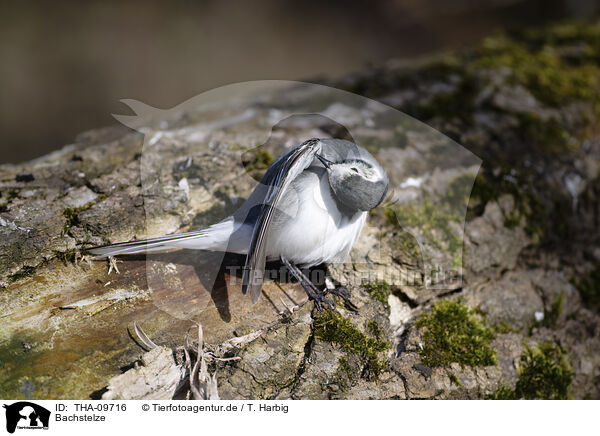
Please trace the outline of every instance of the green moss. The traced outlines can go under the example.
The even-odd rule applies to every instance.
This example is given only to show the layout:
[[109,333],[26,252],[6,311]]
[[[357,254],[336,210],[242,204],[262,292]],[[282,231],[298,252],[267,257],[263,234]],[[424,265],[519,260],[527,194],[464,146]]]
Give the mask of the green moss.
[[245,167],[248,172],[259,170],[265,170],[272,164],[275,159],[274,155],[270,152],[260,147],[256,147],[246,151],[242,158],[243,163]]
[[460,222],[460,217],[440,205],[435,205],[429,198],[425,198],[422,204],[418,204],[392,205],[384,207],[384,212],[388,223],[398,228],[408,227],[417,228],[421,231],[427,240],[441,250],[448,253],[453,254],[462,249],[462,238],[451,227],[451,222]]
[[568,399],[568,394],[572,381],[573,373],[567,353],[561,349],[558,345],[548,341],[532,347],[526,346],[520,359],[521,365],[518,371],[519,377],[514,390],[502,385],[490,398],[495,399]]
[[504,222],[504,226],[508,228],[513,228],[517,227],[521,224],[522,220],[522,218],[520,214],[519,214],[517,210],[513,210],[506,214],[505,213]]
[[[513,142],[513,134],[529,149],[556,152],[569,151],[580,143],[577,139],[582,138],[597,118],[600,107],[600,27],[598,23],[574,22],[548,26],[512,33],[496,33],[471,48],[421,62],[412,69],[403,68],[401,74],[381,69],[355,82],[352,91],[373,97],[385,95],[399,88],[427,88],[435,91],[415,101],[409,100],[400,104],[400,109],[421,120],[434,121],[449,136],[464,144],[464,132],[474,125],[475,116],[480,113],[507,113],[515,122],[510,130],[498,138],[492,133],[492,143],[497,140]],[[491,99],[481,97],[497,94],[498,83],[523,87],[535,98],[542,110],[535,110],[500,107]],[[564,108],[573,104],[573,110]]]
[[[504,223],[506,227],[512,228],[521,224],[521,220],[525,217],[524,230],[534,243],[542,242],[549,235],[559,235],[560,229],[554,227],[558,221],[549,219],[547,208],[539,201],[539,194],[532,189],[533,183],[531,179],[535,175],[522,172],[515,173],[508,169],[502,169],[498,175],[488,174],[484,175],[480,173],[475,180],[471,197],[472,201],[467,212],[467,220],[483,214],[486,204],[490,201],[494,201],[504,194],[511,194],[515,203],[513,211],[504,211]],[[562,210],[558,203],[553,206],[558,210]]]
[[367,331],[377,340],[381,340],[383,336],[383,333],[379,324],[374,320],[369,320],[367,323]]
[[19,196],[19,190],[15,188],[11,188],[4,190],[0,191],[1,197],[5,198],[5,199],[8,203]]
[[374,299],[382,303],[387,306],[388,304],[388,298],[391,293],[391,289],[388,283],[382,280],[378,280],[374,282],[364,285],[363,287],[368,294]]
[[270,152],[261,148],[257,148],[256,155],[256,165],[262,167],[267,168],[273,163],[274,159],[274,155]]
[[545,313],[544,320],[547,326],[553,326],[557,323],[558,317],[562,314],[565,295],[564,290],[561,290],[560,294],[552,301],[550,310],[545,309]]
[[518,330],[512,327],[508,324],[505,322],[498,322],[500,323],[495,323],[491,325],[496,334],[517,333],[518,333]]
[[9,208],[9,206],[13,199],[17,198],[19,194],[18,190],[14,188],[4,190],[0,190],[0,198],[3,198],[4,200],[0,205],[0,212],[7,212]]
[[[597,93],[599,84],[600,72],[596,64],[587,60],[573,64],[557,47],[547,43],[539,44],[529,44],[526,37],[524,42],[513,39],[504,34],[499,34],[495,36],[486,38],[477,50],[477,58],[474,63],[474,67],[484,67],[489,68],[506,67],[510,69],[510,76],[513,81],[526,87],[538,99],[548,105],[558,107],[575,100],[586,100],[598,103],[599,97]],[[552,28],[547,28],[546,31],[551,38]]]
[[485,206],[488,202],[497,198],[500,194],[497,186],[485,177],[481,171],[476,177],[474,183],[467,212],[467,220],[470,220],[478,216],[481,216],[484,212]]
[[464,210],[468,205],[472,190],[474,181],[474,175],[471,173],[465,173],[456,177],[449,182],[444,198],[444,202],[454,209],[460,210]]
[[336,371],[335,378],[338,382],[340,386],[343,390],[347,390],[351,386],[353,382],[356,377],[356,372],[348,362],[347,358],[341,357],[338,362],[338,367]]
[[463,387],[458,378],[455,374],[447,370],[446,369],[446,373],[450,380],[451,384],[452,384],[458,387]]
[[[36,270],[36,268],[30,266],[24,265],[18,272],[9,276],[7,281],[7,285],[9,285],[18,281],[24,278],[32,276]],[[4,286],[0,286],[0,289],[4,289],[6,287]],[[41,263],[43,264],[45,261]]]
[[[423,262],[421,248],[415,237],[408,232],[400,228],[391,238],[388,236],[387,232],[383,232],[381,236],[389,240],[395,256],[399,255],[398,251],[401,251],[406,257],[405,263],[407,263],[421,267]],[[390,211],[395,218],[394,213]],[[398,223],[394,224],[398,226]]]
[[423,345],[419,353],[424,364],[431,367],[447,367],[454,361],[462,366],[488,366],[497,364],[496,352],[490,345],[495,336],[493,329],[482,319],[478,316],[459,300],[444,299],[435,304],[430,312],[421,314],[415,322],[415,326],[422,331]]
[[514,400],[519,398],[516,398],[514,389],[509,386],[503,384],[496,389],[488,398],[492,400]]
[[0,360],[2,364],[0,368],[0,394],[4,398],[20,399],[24,397],[19,388],[23,380],[31,376],[31,363],[32,357],[38,353],[38,347],[34,347],[31,351],[26,353],[23,347],[22,343],[37,344],[36,337],[29,332],[22,332],[18,335],[13,335],[9,341],[5,342],[0,350]]
[[[504,68],[508,73],[507,83],[525,87],[541,103],[552,108],[561,108],[573,102],[587,102],[594,113],[598,113],[600,108],[600,69],[598,65],[598,54],[600,50],[600,44],[597,37],[599,26],[579,25],[570,26],[560,25],[522,33],[513,38],[503,33],[487,38],[475,49],[474,60],[470,67],[474,70]],[[570,140],[574,133],[581,133],[590,120],[581,120],[578,126],[567,126],[567,121],[553,117],[543,117],[530,111],[522,111],[514,114],[519,122],[517,131],[527,142],[544,151],[559,152],[571,149],[578,142]],[[582,45],[586,48],[574,57],[572,48]],[[587,29],[581,32],[576,28]]]
[[70,227],[75,226],[79,224],[79,220],[78,216],[79,210],[76,208],[70,208],[70,207],[63,210],[63,215],[66,219],[67,221],[65,225],[65,229],[68,229]]
[[[115,368],[114,352],[105,355],[101,349],[87,356],[79,356],[81,352],[81,340],[90,340],[78,335],[67,337],[72,346],[67,349],[57,350],[52,344],[52,334],[30,329],[14,332],[11,336],[4,339],[0,348],[0,398],[23,399],[87,398],[91,391],[105,385],[108,378],[114,376]],[[97,340],[92,340],[87,344],[91,350],[97,348]]]
[[91,201],[80,207],[75,208],[71,207],[65,208],[63,211],[63,215],[66,219],[64,231],[66,232],[70,227],[74,226],[78,226],[80,223],[79,217],[79,213],[89,209],[96,204],[102,201],[107,198],[107,194],[99,194],[97,198]]
[[[501,71],[506,84],[524,86],[543,106],[560,109],[572,103],[588,103],[593,113],[600,113],[600,41],[598,37],[600,26],[581,23],[568,23],[535,29],[510,35],[503,33],[497,33],[471,49],[430,65],[420,67],[417,83],[431,81],[447,83],[450,91],[435,94],[428,100],[408,110],[419,119],[439,118],[457,123],[463,127],[471,125],[473,116],[479,109],[476,97],[480,94],[482,79],[485,84],[488,71]],[[555,116],[543,117],[529,110],[511,112],[517,121],[515,132],[526,142],[543,151],[559,152],[571,149],[579,143],[572,138],[585,132],[590,119],[582,119],[573,124],[568,120]],[[492,110],[505,110],[497,107],[492,104]]]
[[576,141],[572,141],[572,135],[563,125],[560,121],[553,117],[552,118],[544,119],[534,112],[519,112],[514,114],[518,122],[517,131],[526,141],[538,149],[542,149],[547,152],[556,153],[575,149]]
[[[314,322],[314,327],[315,337],[324,341],[334,343],[340,346],[344,352],[350,353],[359,357],[361,364],[361,376],[368,379],[377,379],[381,372],[385,370],[388,365],[388,361],[380,356],[380,354],[390,348],[390,344],[381,339],[381,330],[378,325],[376,332],[379,332],[376,337],[369,337],[350,322],[350,320],[337,313],[329,310],[318,315]],[[373,326],[370,321],[369,330],[373,331]]]
[[572,380],[573,374],[567,353],[562,350],[559,346],[551,342],[545,342],[533,348],[526,347],[521,359],[521,367],[519,371],[519,379],[516,385],[515,392],[519,398],[532,399],[567,399],[568,393]]
[[[600,26],[581,23],[550,26],[513,34],[499,33],[489,37],[473,48],[419,68],[415,84],[431,81],[448,85],[443,90],[415,107],[403,108],[419,119],[442,118],[463,129],[473,124],[473,115],[484,106],[495,111],[505,111],[488,101],[477,103],[477,96],[481,94],[481,86],[489,84],[488,71],[502,78],[506,84],[525,87],[544,107],[560,109],[572,103],[586,103],[594,114],[600,113],[600,41],[598,37]],[[573,149],[579,143],[573,138],[585,132],[590,120],[586,114],[573,124],[574,118],[564,119],[557,115],[540,117],[537,113],[525,109],[509,113],[518,121],[514,132],[528,144],[539,150],[557,152]],[[456,130],[444,132],[452,136]],[[406,80],[414,80],[410,75]]]
[[435,117],[439,117],[446,120],[451,119],[459,121],[467,125],[472,124],[472,117],[475,112],[475,100],[478,90],[476,85],[477,81],[469,75],[467,71],[462,71],[460,83],[449,92],[438,93],[432,96],[427,102],[419,104],[416,110],[416,116],[421,119],[430,119]]
[[588,276],[581,279],[571,278],[571,281],[579,291],[583,300],[589,307],[593,307],[600,311],[600,265],[593,269]]
[[60,260],[65,264],[74,262],[77,254],[79,252],[75,249],[68,249],[64,251],[54,250],[53,253],[56,258]]
[[[527,31],[513,35],[499,34],[489,38],[470,52],[465,68],[473,72],[496,71],[502,69],[503,80],[509,84],[523,86],[535,97],[544,111],[530,110],[510,111],[509,116],[515,120],[514,128],[499,139],[508,143],[523,143],[528,150],[536,149],[544,154],[570,152],[597,130],[600,111],[600,55],[600,26],[583,23],[567,23]],[[477,178],[473,197],[485,190],[483,197],[496,197],[501,193],[512,193],[516,203],[516,212],[511,212],[505,218],[505,225],[510,228],[518,225],[524,216],[527,234],[536,242],[543,242],[552,237],[559,239],[567,234],[567,221],[563,218],[563,213],[571,213],[570,205],[546,187],[543,192],[534,192],[536,186],[540,186],[539,174],[531,169],[523,168],[513,174],[514,165],[521,156],[520,151],[512,152],[516,157],[503,153],[508,161],[497,163],[505,166],[498,175],[485,174],[486,183],[482,184],[483,175]],[[469,217],[480,215],[488,200],[473,203],[469,211]],[[506,110],[494,106],[486,109],[498,112]],[[511,140],[515,134],[520,141]],[[540,199],[544,199],[545,205],[540,205]]]
[[562,45],[581,44],[583,49],[579,55],[588,61],[596,61],[600,60],[600,26],[583,22],[569,22],[565,22],[529,29],[523,32],[523,37],[528,43],[541,47],[548,45]]
[[535,195],[530,192],[524,192],[516,193],[512,196],[515,200],[515,207],[520,216],[525,217],[525,232],[531,237],[534,242],[541,242],[546,236],[548,234],[550,222],[542,204]]

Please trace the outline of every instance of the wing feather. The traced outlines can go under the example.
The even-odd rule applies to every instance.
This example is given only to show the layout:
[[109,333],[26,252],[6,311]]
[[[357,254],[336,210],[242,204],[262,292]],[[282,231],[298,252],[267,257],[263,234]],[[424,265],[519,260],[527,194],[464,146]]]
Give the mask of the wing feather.
[[291,151],[273,167],[274,172],[268,172],[262,183],[267,183],[267,192],[255,224],[247,255],[242,277],[242,292],[245,294],[249,292],[253,303],[257,302],[261,293],[265,270],[267,241],[269,230],[273,215],[280,203],[282,197],[292,181],[301,173],[310,166],[321,149],[321,141],[313,139],[305,142]]

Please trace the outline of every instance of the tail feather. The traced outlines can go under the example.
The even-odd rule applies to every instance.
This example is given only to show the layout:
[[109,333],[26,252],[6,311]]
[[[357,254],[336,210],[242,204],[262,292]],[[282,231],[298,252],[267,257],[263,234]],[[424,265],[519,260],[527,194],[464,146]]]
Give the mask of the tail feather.
[[157,237],[144,240],[127,242],[103,246],[94,247],[84,250],[88,253],[98,256],[107,257],[128,254],[135,254],[162,251],[177,248],[183,248],[209,250],[226,250],[234,227],[233,218],[221,222],[204,229],[189,232]]

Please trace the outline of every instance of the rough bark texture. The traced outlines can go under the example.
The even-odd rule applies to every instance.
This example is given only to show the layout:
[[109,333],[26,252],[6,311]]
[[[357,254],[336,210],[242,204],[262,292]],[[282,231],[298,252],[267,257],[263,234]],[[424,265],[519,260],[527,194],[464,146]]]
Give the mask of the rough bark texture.
[[[141,359],[156,372],[136,368],[109,382],[143,355],[126,330],[136,320],[155,342],[175,348],[181,346],[193,320],[203,323],[206,346],[218,356],[240,358],[226,361],[212,360],[221,398],[343,398],[347,399],[480,398],[600,398],[600,272],[600,184],[599,91],[600,27],[593,25],[563,25],[512,36],[497,35],[466,51],[407,64],[398,62],[354,75],[332,85],[370,97],[408,113],[450,136],[484,160],[470,199],[464,234],[463,283],[436,293],[419,283],[395,285],[390,277],[397,272],[419,273],[425,264],[408,234],[417,236],[444,259],[451,240],[440,234],[438,207],[412,205],[409,195],[373,211],[348,263],[333,269],[334,278],[345,284],[362,268],[378,272],[382,280],[350,287],[358,314],[339,307],[340,315],[316,312],[298,285],[277,280],[265,282],[265,296],[254,306],[240,292],[236,277],[223,271],[212,291],[204,285],[214,282],[220,261],[205,254],[174,253],[129,259],[117,264],[121,273],[109,272],[107,262],[80,262],[77,248],[170,233],[207,225],[228,215],[253,188],[254,180],[273,155],[306,136],[340,136],[333,125],[311,126],[309,133],[294,122],[274,132],[261,153],[244,147],[262,143],[258,127],[269,123],[268,112],[301,105],[306,95],[290,92],[284,103],[275,95],[262,101],[249,121],[247,108],[220,110],[182,112],[165,125],[153,125],[144,135],[119,127],[86,132],[64,149],[28,163],[0,167],[0,398],[99,398],[110,383],[111,398],[166,398],[183,372],[162,348]],[[374,130],[362,133],[373,138],[370,147],[400,192],[435,198],[435,193],[399,188],[408,177],[439,181],[438,196],[470,198],[457,182],[465,169],[458,163],[445,165],[443,171],[425,171],[405,163],[428,137]],[[431,334],[439,329],[447,332],[445,358],[430,354]],[[492,336],[456,356],[451,349],[464,346],[460,331]],[[139,390],[139,378],[159,373],[146,392]],[[396,138],[397,147],[379,147],[376,141],[384,136]],[[408,218],[402,227],[392,218],[396,213]],[[344,105],[333,105],[331,111],[344,115]],[[157,174],[140,171],[140,164],[157,170]],[[439,303],[448,299],[458,302],[454,307]],[[153,177],[161,181],[159,189],[148,180]],[[381,241],[374,256],[374,241]],[[364,117],[374,116],[366,107]]]

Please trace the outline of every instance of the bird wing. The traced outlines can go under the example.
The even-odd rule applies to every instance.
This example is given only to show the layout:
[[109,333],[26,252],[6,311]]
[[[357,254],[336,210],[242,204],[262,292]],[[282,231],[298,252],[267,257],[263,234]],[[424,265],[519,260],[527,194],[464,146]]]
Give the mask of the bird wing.
[[291,183],[296,177],[312,164],[316,154],[321,151],[321,141],[312,139],[305,142],[289,152],[273,164],[261,182],[267,185],[267,191],[261,208],[255,223],[242,275],[242,294],[250,293],[252,301],[256,303],[260,297],[265,270],[267,238],[274,213],[280,204],[281,199]]

